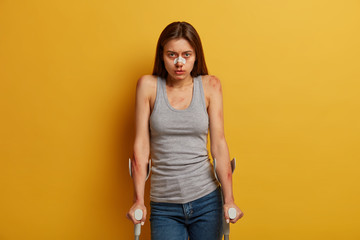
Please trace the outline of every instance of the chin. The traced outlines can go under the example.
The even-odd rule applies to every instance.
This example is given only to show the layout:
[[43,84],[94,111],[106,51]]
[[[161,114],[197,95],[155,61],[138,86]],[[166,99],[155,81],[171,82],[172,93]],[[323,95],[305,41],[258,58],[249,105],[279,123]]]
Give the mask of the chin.
[[171,75],[170,74],[171,78],[179,80],[185,79],[187,76],[188,75]]

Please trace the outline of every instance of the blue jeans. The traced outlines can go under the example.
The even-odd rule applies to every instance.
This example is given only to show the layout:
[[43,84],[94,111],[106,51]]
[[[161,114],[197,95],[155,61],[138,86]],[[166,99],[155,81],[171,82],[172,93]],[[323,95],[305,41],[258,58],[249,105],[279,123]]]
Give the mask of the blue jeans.
[[222,225],[223,211],[221,191],[218,187],[215,191],[201,198],[184,204],[166,203],[150,202],[151,210],[150,220],[151,224],[151,240],[188,240],[189,237],[192,240],[220,240],[222,237]]

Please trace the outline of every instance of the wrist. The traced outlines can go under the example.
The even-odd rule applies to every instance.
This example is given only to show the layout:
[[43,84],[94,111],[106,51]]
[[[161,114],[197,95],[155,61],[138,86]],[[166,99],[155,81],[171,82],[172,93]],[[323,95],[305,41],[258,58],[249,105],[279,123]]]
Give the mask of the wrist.
[[224,204],[234,204],[234,198],[232,197],[228,197],[230,198],[225,198],[224,200]]
[[135,203],[139,205],[144,205],[144,199],[142,198],[134,198],[133,202],[135,205]]

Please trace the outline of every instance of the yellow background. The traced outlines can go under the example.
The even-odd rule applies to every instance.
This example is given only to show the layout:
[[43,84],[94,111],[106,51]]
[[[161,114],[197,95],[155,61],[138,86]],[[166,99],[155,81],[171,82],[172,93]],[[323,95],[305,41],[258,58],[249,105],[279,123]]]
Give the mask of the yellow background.
[[[217,0],[195,1],[186,0],[178,1],[102,1],[46,0],[20,1],[0,0],[0,148],[0,240],[24,240],[133,239],[133,225],[124,217],[132,201],[132,185],[128,172],[128,157],[132,155],[132,144],[134,137],[134,98],[136,81],[142,74],[151,74],[156,42],[162,29],[171,21],[184,20],[193,24],[201,36],[210,73],[219,77],[223,83],[226,135],[231,155],[237,157],[238,163],[234,176],[234,191],[236,202],[245,214],[244,218],[231,227],[231,238],[247,240],[345,239],[350,240],[360,239],[360,179],[359,174],[360,90],[360,2],[355,0],[303,0],[293,1],[279,0],[223,1]],[[149,239],[149,220],[143,229],[142,239]]]

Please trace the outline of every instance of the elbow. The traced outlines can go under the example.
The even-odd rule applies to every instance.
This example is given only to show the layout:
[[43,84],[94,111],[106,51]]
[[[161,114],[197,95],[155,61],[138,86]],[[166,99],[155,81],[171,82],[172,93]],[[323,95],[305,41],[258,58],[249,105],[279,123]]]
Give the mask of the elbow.
[[225,138],[218,140],[212,144],[211,145],[211,153],[214,159],[215,158],[218,156],[223,155],[221,154],[227,151],[227,144]]
[[146,170],[148,167],[149,161],[148,157],[139,157],[136,152],[135,150],[133,156],[133,157],[131,160],[131,172],[132,176],[137,176],[135,175],[143,176],[146,174]]
[[219,155],[219,148],[215,146],[211,146],[211,153],[212,157],[216,159]]
[[149,144],[136,142],[134,145],[134,150],[132,162],[134,166],[138,166],[147,165],[149,161],[150,149],[150,148]]
[[149,154],[143,153],[145,152],[140,152],[134,151],[132,162],[134,166],[140,166],[147,165],[149,161]]

